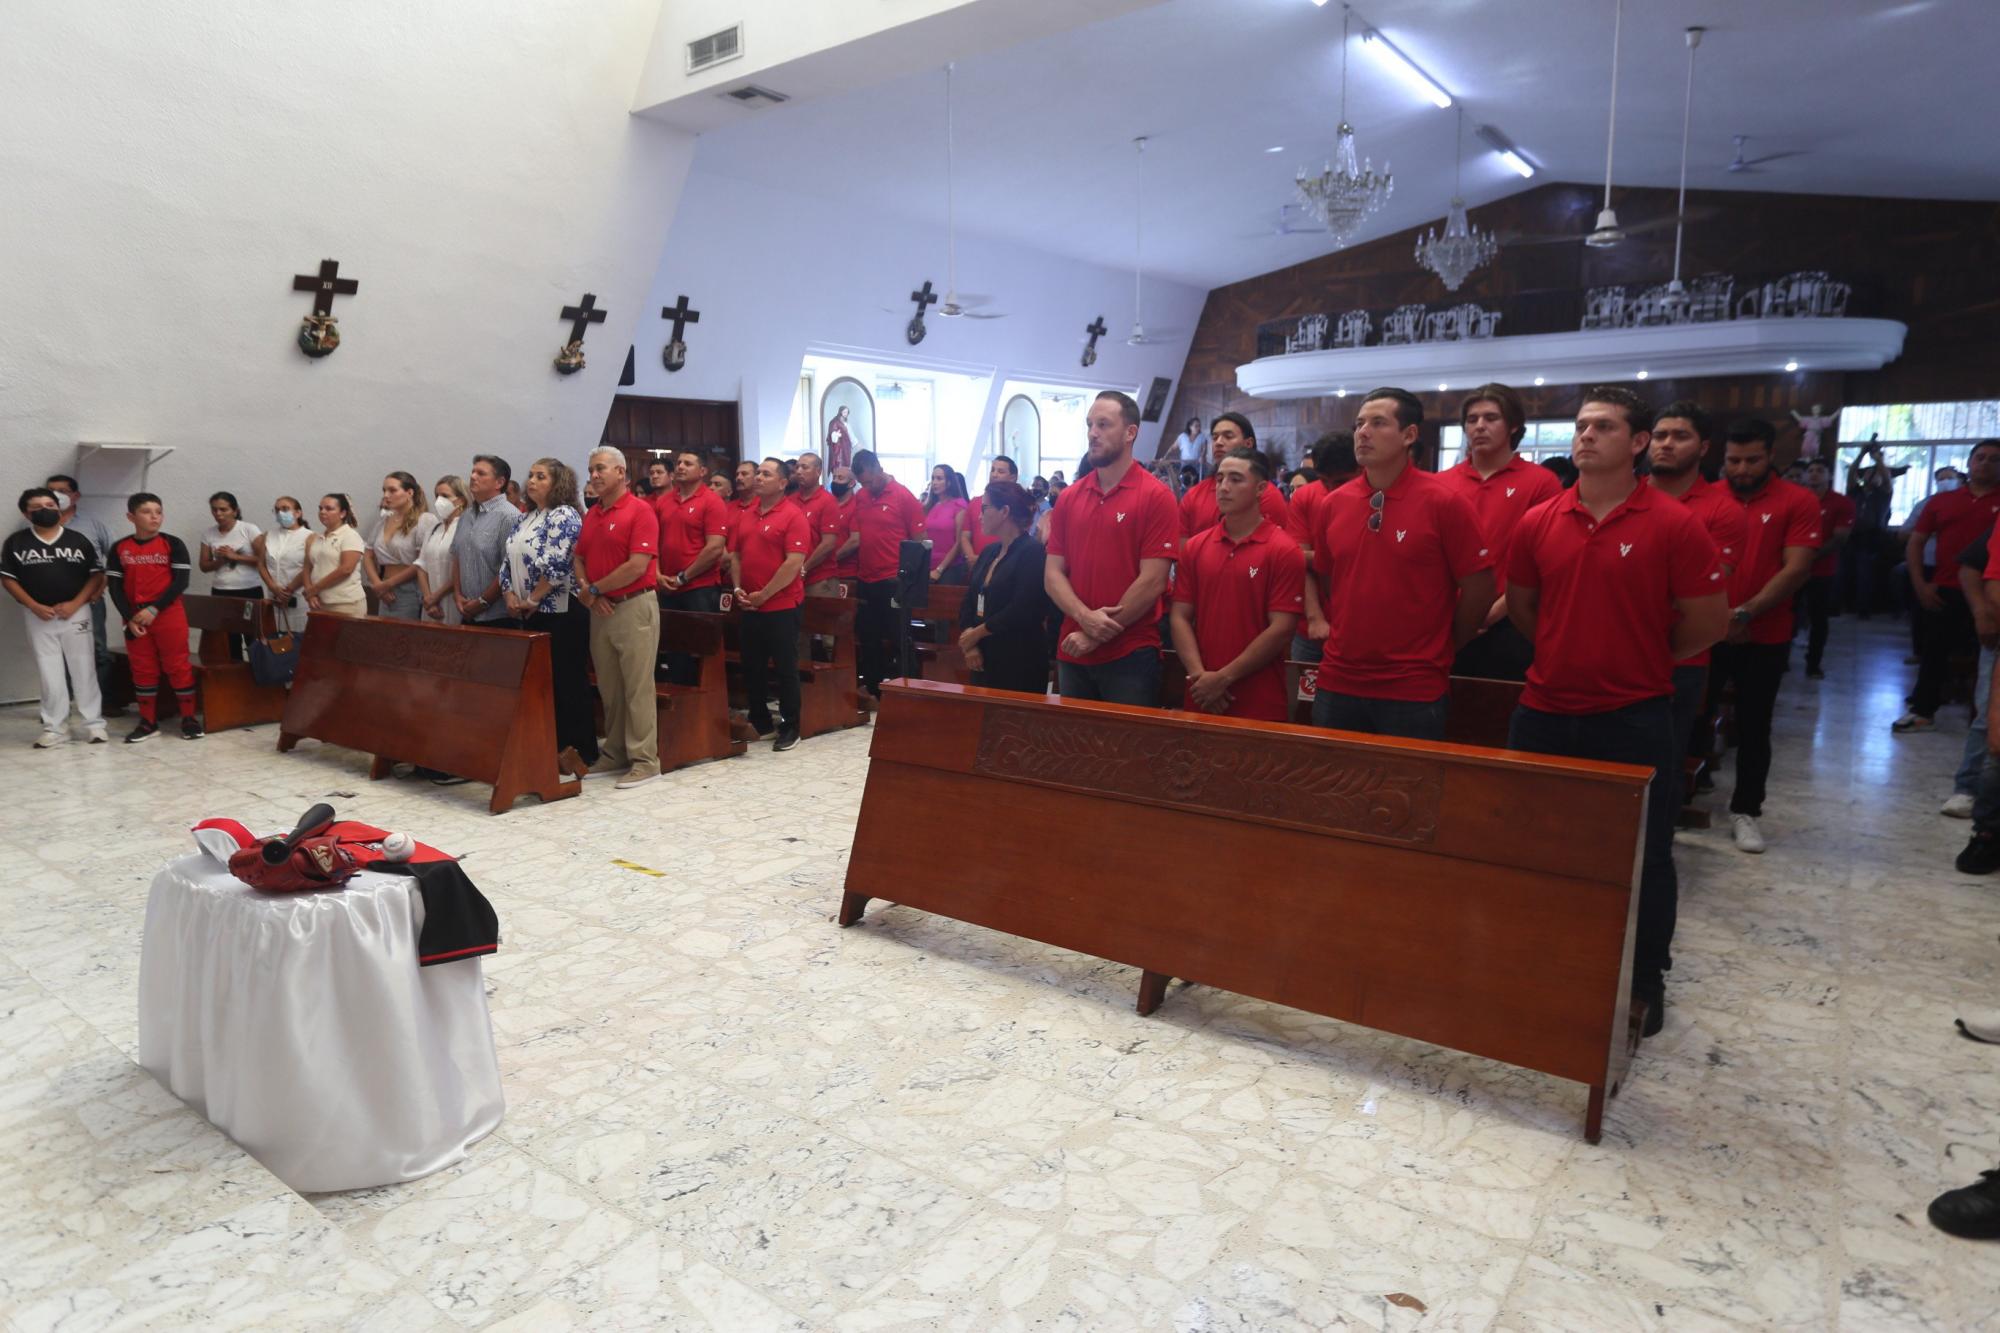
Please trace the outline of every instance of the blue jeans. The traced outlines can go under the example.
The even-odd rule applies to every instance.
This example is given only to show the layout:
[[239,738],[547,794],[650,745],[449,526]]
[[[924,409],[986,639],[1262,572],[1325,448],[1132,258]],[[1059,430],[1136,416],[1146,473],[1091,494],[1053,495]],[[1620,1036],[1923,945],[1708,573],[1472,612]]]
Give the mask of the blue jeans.
[[1316,694],[1312,709],[1312,725],[1330,729],[1422,740],[1443,741],[1445,733],[1449,694],[1428,702],[1370,698],[1332,692],[1322,687]]
[[1109,702],[1156,708],[1160,706],[1161,664],[1158,650],[1148,645],[1116,659],[1096,664],[1082,664],[1064,660],[1058,663],[1058,690],[1062,698]]
[[1981,781],[1981,774],[1987,754],[1985,713],[1991,687],[1995,660],[1995,651],[1982,648],[1978,655],[1977,679],[1972,702],[1973,715],[1963,751],[1961,764],[1954,777],[1953,794],[1977,795]]
[[1670,967],[1670,949],[1677,913],[1677,876],[1672,857],[1672,838],[1680,794],[1680,759],[1684,744],[1676,744],[1674,700],[1665,696],[1602,713],[1567,715],[1518,707],[1510,723],[1508,748],[1584,759],[1632,764],[1655,770],[1648,792],[1634,955],[1635,978]]

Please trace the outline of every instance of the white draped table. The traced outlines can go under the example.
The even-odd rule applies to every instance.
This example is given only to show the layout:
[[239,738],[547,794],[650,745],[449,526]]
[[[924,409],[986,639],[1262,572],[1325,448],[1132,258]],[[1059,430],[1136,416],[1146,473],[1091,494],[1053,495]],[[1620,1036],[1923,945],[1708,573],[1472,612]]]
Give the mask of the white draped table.
[[452,1165],[502,1120],[503,1099],[480,962],[476,957],[420,969],[417,958],[424,903],[410,877],[362,871],[339,890],[281,894],[255,891],[199,852],[170,862],[154,878],[147,908],[140,976],[139,1063],[296,1191],[346,1190],[412,1180]]

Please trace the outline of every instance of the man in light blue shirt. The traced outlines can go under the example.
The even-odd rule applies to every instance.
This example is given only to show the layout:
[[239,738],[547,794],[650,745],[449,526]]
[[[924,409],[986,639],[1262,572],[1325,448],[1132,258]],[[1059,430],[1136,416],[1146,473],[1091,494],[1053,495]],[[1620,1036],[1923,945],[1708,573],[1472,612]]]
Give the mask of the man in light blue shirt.
[[504,494],[512,472],[505,459],[485,454],[475,456],[467,478],[471,503],[458,522],[451,546],[455,594],[464,623],[496,628],[520,628],[520,622],[510,614],[500,592],[499,573],[506,556],[506,542],[521,514]]

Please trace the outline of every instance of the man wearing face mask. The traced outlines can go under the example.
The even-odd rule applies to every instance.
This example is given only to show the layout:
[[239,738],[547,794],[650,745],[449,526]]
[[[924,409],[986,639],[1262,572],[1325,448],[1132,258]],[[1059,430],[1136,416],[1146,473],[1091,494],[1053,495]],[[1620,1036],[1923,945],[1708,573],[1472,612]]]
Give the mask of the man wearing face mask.
[[[113,539],[104,524],[96,518],[82,513],[79,508],[80,487],[76,479],[65,474],[51,474],[43,484],[56,495],[62,512],[62,525],[66,530],[75,531],[89,540],[96,549],[100,564],[107,556]],[[100,693],[107,691],[112,660],[107,638],[107,602],[101,590],[90,603],[91,628]]]
[[23,609],[26,628],[39,674],[42,733],[34,748],[47,749],[67,743],[72,682],[76,704],[92,744],[108,741],[85,607],[103,593],[104,577],[101,554],[87,537],[63,524],[59,499],[51,488],[37,487],[24,491],[17,504],[32,526],[9,536],[0,550],[0,582]]
[[828,488],[838,506],[835,517],[836,552],[830,559],[828,578],[837,579],[858,579],[858,550],[845,553],[841,552],[851,532],[855,506],[858,493],[851,468],[845,465],[834,468]]

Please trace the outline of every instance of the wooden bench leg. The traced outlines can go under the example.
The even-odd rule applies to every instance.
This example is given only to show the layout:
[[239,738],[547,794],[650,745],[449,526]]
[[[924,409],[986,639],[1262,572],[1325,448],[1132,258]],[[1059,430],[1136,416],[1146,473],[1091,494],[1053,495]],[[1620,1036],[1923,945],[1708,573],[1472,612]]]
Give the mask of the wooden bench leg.
[[1584,1130],[1584,1135],[1587,1143],[1594,1145],[1600,1142],[1606,1098],[1606,1090],[1602,1084],[1594,1084],[1589,1086],[1589,1097]]
[[387,756],[379,755],[373,755],[371,759],[369,774],[370,780],[379,780],[391,775],[395,761]]
[[861,920],[867,903],[871,900],[869,895],[846,890],[843,894],[838,920],[838,924],[845,928]]
[[287,733],[280,731],[277,741],[276,748],[278,753],[286,753],[293,750],[301,737],[297,735]]
[[1149,1016],[1158,1009],[1165,996],[1166,989],[1172,978],[1166,974],[1142,969],[1136,1011],[1141,1016]]

